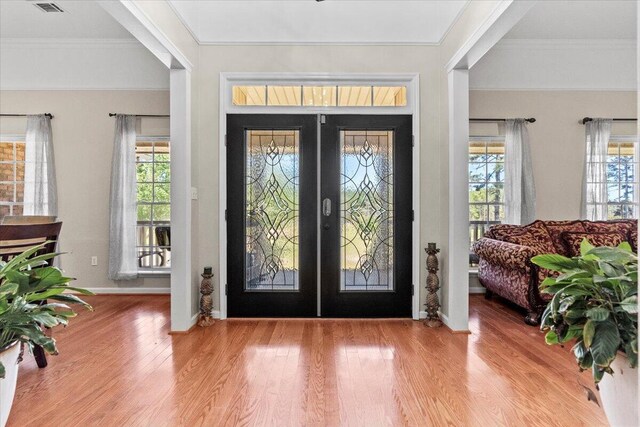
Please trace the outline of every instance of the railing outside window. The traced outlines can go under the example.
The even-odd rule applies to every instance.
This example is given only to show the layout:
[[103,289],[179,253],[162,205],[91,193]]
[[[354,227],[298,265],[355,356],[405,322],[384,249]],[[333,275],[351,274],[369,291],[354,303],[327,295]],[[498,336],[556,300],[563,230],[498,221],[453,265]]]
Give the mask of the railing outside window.
[[[504,137],[496,136],[486,136],[482,137],[471,137],[469,144],[469,221],[470,225],[469,234],[470,246],[481,238],[491,225],[502,223],[504,216],[504,188],[505,184],[504,155]],[[470,251],[470,266],[475,266],[478,258]]]
[[157,270],[162,269],[170,269],[171,263],[171,258],[170,248],[166,247],[160,246],[156,239],[156,227],[170,227],[170,221],[159,221],[155,222],[147,221],[138,221],[136,233],[137,237],[137,254],[140,268]]
[[171,265],[170,252],[170,173],[170,145],[168,137],[137,136],[136,145],[137,202],[137,246],[138,267],[142,270],[169,270]]

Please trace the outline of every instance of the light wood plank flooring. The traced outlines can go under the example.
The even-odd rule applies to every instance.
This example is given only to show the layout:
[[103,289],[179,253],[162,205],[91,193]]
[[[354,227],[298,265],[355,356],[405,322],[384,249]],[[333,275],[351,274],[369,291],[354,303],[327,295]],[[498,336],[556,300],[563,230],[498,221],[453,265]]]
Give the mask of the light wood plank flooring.
[[198,426],[238,425],[261,426],[375,426],[392,425],[431,426],[549,426],[608,425],[601,409],[586,399],[580,383],[591,385],[588,373],[579,374],[568,348],[546,346],[539,331],[522,323],[522,314],[498,301],[486,301],[480,296],[471,297],[471,335],[451,333],[447,328],[428,329],[419,322],[404,320],[222,320],[209,328],[199,328],[187,335],[168,335],[169,303],[168,296],[98,296],[89,298],[96,312],[82,312],[69,328],[54,331],[62,354],[49,358],[49,367],[39,370],[30,354],[21,365],[18,387],[8,426]]

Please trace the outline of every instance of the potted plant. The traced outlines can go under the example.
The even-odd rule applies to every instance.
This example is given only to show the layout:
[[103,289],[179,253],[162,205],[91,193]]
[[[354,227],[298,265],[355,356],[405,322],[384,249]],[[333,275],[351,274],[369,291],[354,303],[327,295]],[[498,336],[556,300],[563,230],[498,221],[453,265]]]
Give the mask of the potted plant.
[[579,257],[569,258],[555,254],[540,255],[531,259],[534,264],[561,273],[558,277],[545,279],[541,285],[541,292],[553,295],[542,315],[541,329],[546,331],[545,340],[550,345],[575,342],[572,349],[581,371],[591,369],[607,418],[612,426],[638,425],[638,380],[637,373],[638,349],[638,256],[633,253],[629,244],[624,242],[617,247],[594,247],[585,239],[581,244]]
[[83,289],[71,287],[67,284],[73,279],[64,276],[58,268],[48,265],[47,261],[52,259],[59,254],[36,255],[43,248],[44,244],[27,250],[9,261],[0,261],[0,426],[4,426],[8,418],[15,392],[20,355],[24,345],[30,350],[37,344],[50,354],[57,354],[56,340],[45,333],[44,327],[51,328],[60,325],[67,325],[69,319],[76,315],[68,304],[80,304],[91,310],[91,306],[75,295],[63,292],[70,290],[81,294],[90,295],[89,291]]

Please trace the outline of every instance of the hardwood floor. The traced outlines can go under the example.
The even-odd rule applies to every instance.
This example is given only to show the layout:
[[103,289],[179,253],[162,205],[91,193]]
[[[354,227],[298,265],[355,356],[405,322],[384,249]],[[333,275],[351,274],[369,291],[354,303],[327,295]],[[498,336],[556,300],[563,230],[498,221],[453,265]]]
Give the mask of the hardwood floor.
[[579,374],[568,348],[548,347],[537,329],[523,324],[522,315],[498,301],[486,301],[480,296],[471,297],[471,335],[453,334],[446,328],[430,329],[412,320],[218,320],[211,328],[199,328],[186,335],[168,335],[169,303],[168,296],[91,296],[96,312],[82,312],[69,328],[55,331],[61,355],[49,358],[49,367],[39,370],[30,354],[21,365],[16,396],[8,426],[56,426],[61,425],[98,426],[251,425],[368,426],[395,425],[430,426],[548,426],[607,425],[602,409],[587,400],[580,384],[592,385],[588,373]]

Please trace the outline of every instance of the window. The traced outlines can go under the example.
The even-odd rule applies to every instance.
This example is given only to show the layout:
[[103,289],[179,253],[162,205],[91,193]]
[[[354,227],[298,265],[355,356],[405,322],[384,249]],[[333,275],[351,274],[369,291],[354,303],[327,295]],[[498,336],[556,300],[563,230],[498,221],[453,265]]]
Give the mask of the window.
[[242,106],[289,106],[322,107],[400,107],[407,105],[407,93],[406,86],[353,86],[349,85],[341,86],[271,85],[232,86],[232,99],[233,105]]
[[608,146],[607,165],[607,215],[610,220],[615,219],[638,218],[638,198],[636,194],[638,163],[638,159],[636,155],[634,137],[611,136]]
[[0,218],[9,215],[23,215],[24,190],[25,162],[25,147],[24,136],[0,136]]
[[[491,225],[501,223],[504,219],[504,180],[505,176],[504,163],[504,137],[492,137],[470,137],[469,152],[469,219],[470,227],[469,231],[471,245],[483,236],[485,232]],[[475,264],[475,258],[472,254],[470,258],[470,264]]]
[[137,201],[137,248],[138,264],[141,269],[151,269],[156,270],[169,269],[171,265],[170,252],[170,147],[168,137],[150,137],[138,136],[136,143]]

